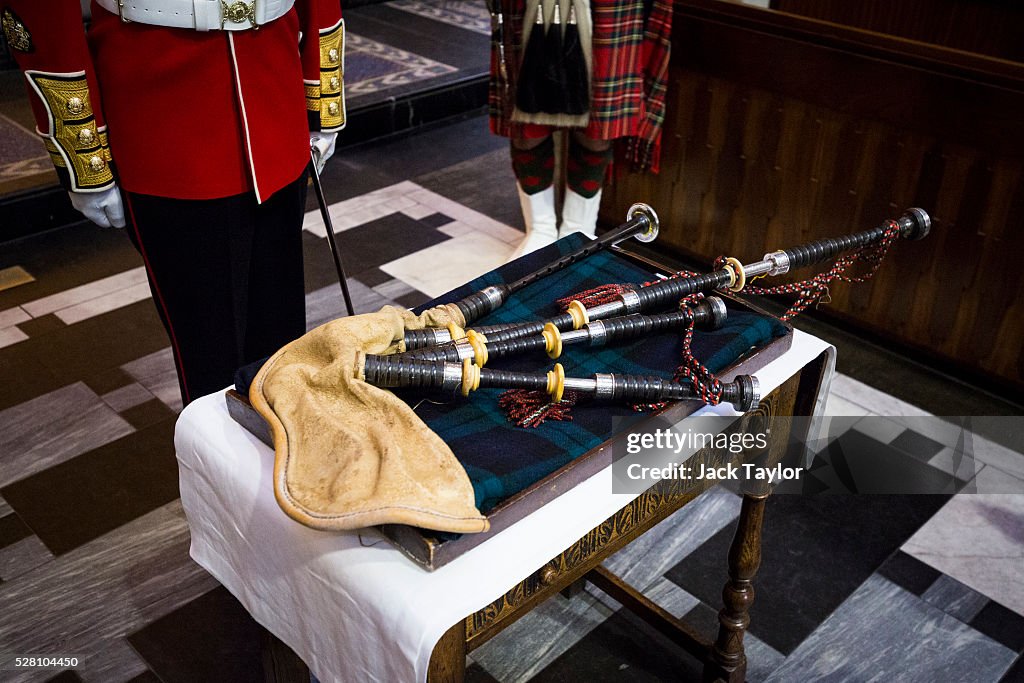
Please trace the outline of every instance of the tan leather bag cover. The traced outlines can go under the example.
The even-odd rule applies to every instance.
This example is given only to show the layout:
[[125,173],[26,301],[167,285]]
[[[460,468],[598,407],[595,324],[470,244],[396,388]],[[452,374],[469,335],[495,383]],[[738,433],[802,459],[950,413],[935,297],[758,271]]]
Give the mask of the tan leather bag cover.
[[395,523],[457,533],[487,531],[488,521],[475,507],[473,490],[465,471],[446,444],[418,418],[411,408],[388,391],[362,382],[362,354],[386,354],[402,350],[404,330],[463,323],[460,312],[450,305],[415,316],[408,311],[386,306],[379,312],[338,319],[315,329],[279,350],[261,369],[250,387],[250,401],[271,427],[275,449],[274,488],[277,501],[289,516],[310,527],[329,530],[354,529],[375,525]]

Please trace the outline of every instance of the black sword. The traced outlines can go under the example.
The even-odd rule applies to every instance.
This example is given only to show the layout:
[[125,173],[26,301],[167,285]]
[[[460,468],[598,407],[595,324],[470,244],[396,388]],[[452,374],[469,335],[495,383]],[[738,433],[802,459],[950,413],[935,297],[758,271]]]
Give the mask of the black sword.
[[355,314],[340,254],[334,236],[334,230],[322,186],[318,169],[319,153],[316,148],[311,148],[311,170],[310,175],[326,230],[327,238],[332,254],[349,317]]

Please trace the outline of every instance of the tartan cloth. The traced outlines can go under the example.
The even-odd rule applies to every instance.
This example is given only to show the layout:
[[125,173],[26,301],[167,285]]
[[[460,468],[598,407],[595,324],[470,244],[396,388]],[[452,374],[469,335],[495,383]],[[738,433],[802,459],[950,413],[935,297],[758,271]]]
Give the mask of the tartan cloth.
[[[593,31],[593,66],[591,76],[591,106],[586,135],[594,139],[634,138],[630,146],[629,158],[640,168],[658,169],[657,150],[665,114],[665,101],[671,45],[672,0],[652,0],[649,14],[645,12],[645,0],[591,0]],[[522,55],[522,34],[525,0],[495,0],[501,3],[504,13],[506,82],[500,71],[497,45],[492,42],[489,99],[490,125],[493,133],[507,137],[523,137],[524,125],[511,121],[518,73]]]
[[[483,513],[612,437],[613,417],[625,418],[623,425],[646,418],[626,404],[581,400],[571,409],[572,421],[548,421],[536,428],[513,427],[496,403],[501,390],[478,390],[466,398],[417,395],[403,395],[427,425],[447,443],[466,470],[473,485],[478,509]],[[525,288],[476,325],[544,319],[559,312],[553,301],[563,296],[608,283],[640,283],[651,280],[651,273],[610,252],[602,251],[575,265]],[[582,345],[566,346],[560,360],[568,376],[589,377],[596,372],[655,375],[670,379],[680,362],[680,334],[667,333],[626,344],[593,348]],[[716,373],[748,351],[788,332],[777,319],[731,308],[725,325],[714,332],[695,331],[692,347],[697,358]],[[548,247],[497,269],[421,307],[456,301],[489,285],[509,282],[578,247],[586,240],[577,232]],[[487,367],[534,372],[549,371],[555,361],[543,355],[493,360]]]
[[[412,406],[419,417],[446,442],[465,469],[474,488],[477,508],[484,514],[504,500],[535,483],[613,436],[613,418],[622,418],[620,430],[646,417],[622,403],[580,400],[571,410],[572,421],[548,421],[536,428],[520,428],[511,424],[496,402],[502,390],[476,390],[469,398],[395,392]],[[650,282],[651,273],[612,253],[603,250],[565,270],[541,280],[517,293],[497,311],[474,323],[480,325],[545,319],[560,312],[553,302],[558,298],[605,284]],[[568,376],[588,377],[597,372],[652,375],[671,378],[680,362],[681,334],[666,333],[625,344],[593,348],[585,345],[566,346],[560,361]],[[761,346],[788,332],[779,320],[730,307],[725,325],[714,331],[695,330],[692,346],[694,356],[713,372],[719,372],[752,348]],[[438,304],[454,302],[489,285],[511,282],[576,249],[587,239],[575,232],[552,245],[511,262],[415,309],[417,313]],[[494,360],[487,367],[544,373],[555,364],[545,354]],[[244,395],[265,360],[240,368],[234,377],[237,390]]]

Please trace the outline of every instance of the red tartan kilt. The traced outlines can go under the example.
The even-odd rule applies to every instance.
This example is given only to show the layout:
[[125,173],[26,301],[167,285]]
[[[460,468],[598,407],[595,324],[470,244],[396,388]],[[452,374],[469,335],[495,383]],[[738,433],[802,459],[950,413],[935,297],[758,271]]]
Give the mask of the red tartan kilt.
[[[586,129],[587,136],[596,139],[612,139],[637,135],[645,109],[643,90],[642,54],[644,38],[643,0],[591,0],[593,27],[593,48],[590,119]],[[539,137],[547,127],[511,122],[518,67],[521,57],[521,29],[525,3],[521,0],[506,1],[501,4],[506,8],[506,66],[508,74],[507,88],[498,68],[499,60],[497,47],[492,45],[489,107],[491,131],[507,137]]]

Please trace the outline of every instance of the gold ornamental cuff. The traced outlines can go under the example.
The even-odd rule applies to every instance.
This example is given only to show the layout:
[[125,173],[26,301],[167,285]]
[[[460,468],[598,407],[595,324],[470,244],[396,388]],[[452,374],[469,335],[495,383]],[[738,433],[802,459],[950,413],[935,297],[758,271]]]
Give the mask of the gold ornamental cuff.
[[47,112],[48,126],[47,131],[39,131],[56,168],[65,170],[71,191],[96,191],[106,189],[114,183],[113,174],[110,166],[111,158],[105,129],[100,129],[96,122],[84,71],[73,73],[51,73],[28,70],[25,74],[33,90],[39,95]]
[[[342,19],[334,26],[319,32],[320,57],[319,110],[322,130],[328,132],[337,131],[344,127],[346,122],[346,112],[344,94],[344,71],[345,25]],[[307,106],[310,102],[308,85],[307,87]]]

